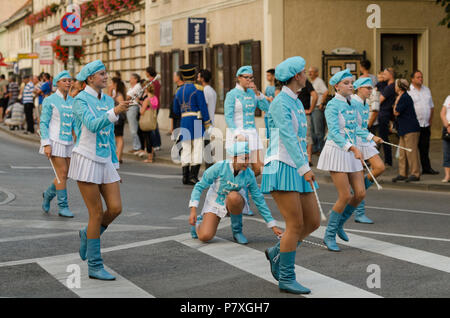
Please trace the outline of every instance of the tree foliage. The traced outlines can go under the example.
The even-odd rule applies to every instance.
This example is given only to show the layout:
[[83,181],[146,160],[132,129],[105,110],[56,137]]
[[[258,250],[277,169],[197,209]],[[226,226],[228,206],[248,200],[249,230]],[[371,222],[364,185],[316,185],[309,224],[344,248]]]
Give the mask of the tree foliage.
[[446,15],[439,23],[439,25],[447,26],[447,28],[450,28],[450,0],[436,0],[436,4],[440,5],[443,7],[445,7],[445,11]]

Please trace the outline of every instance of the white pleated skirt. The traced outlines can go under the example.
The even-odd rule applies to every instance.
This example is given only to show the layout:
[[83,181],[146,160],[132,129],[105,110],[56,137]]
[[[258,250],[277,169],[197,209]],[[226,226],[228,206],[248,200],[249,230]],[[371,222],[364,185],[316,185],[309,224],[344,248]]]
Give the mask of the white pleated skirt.
[[[225,217],[228,213],[228,212],[225,205],[221,205],[216,202],[217,194],[210,188],[208,191],[203,208],[201,214],[203,215],[207,213],[212,213],[216,215],[221,219]],[[247,213],[249,209],[248,200],[247,202],[245,192],[242,188],[239,192],[241,195],[244,201],[244,206],[243,213]]]
[[368,160],[374,156],[379,154],[379,152],[376,147],[375,143],[362,143],[357,145],[358,148],[361,152],[363,156],[364,160]]
[[104,163],[97,162],[90,159],[78,153],[74,152],[71,160],[68,175],[68,177],[74,180],[79,181],[90,183],[101,184],[107,184],[116,182],[120,181],[120,177],[116,169],[113,165],[111,161]]
[[318,169],[326,171],[351,173],[354,172],[362,171],[363,167],[361,161],[355,158],[353,152],[344,151],[336,146],[327,141],[320,155],[317,167]]
[[[73,144],[69,145],[66,145],[50,140],[50,145],[52,149],[52,156],[65,158],[69,158],[72,156]],[[44,148],[43,146],[40,146],[39,153],[45,155]]]

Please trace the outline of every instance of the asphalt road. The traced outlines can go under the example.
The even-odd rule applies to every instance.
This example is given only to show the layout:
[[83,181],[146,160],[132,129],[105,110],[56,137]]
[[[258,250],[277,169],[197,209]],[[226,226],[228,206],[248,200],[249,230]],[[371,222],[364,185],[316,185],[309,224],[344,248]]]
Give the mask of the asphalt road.
[[[69,205],[76,218],[65,219],[58,216],[55,199],[48,215],[41,210],[42,193],[48,186],[53,175],[48,160],[38,154],[38,145],[0,133],[0,297],[90,297],[223,298],[297,298],[302,296],[282,294],[270,274],[269,266],[263,251],[278,241],[257,214],[244,220],[244,232],[250,242],[246,247],[233,242],[228,218],[222,221],[216,238],[206,245],[190,238],[188,220],[189,211],[187,207],[192,187],[181,185],[181,168],[158,164],[148,165],[127,159],[119,171],[123,181],[121,188],[123,213],[102,237],[102,253],[105,265],[119,278],[113,283],[87,279],[87,265],[78,258],[79,237],[77,231],[88,223],[88,214],[75,182],[70,181],[68,187]],[[362,225],[350,220],[346,225],[350,239],[349,244],[337,239],[343,252],[335,253],[327,251],[322,242],[326,222],[305,241],[297,253],[296,272],[298,280],[313,291],[305,297],[450,297],[450,193],[397,190],[377,190],[373,188],[367,192],[367,215],[375,221],[375,225]],[[324,211],[328,212],[336,197],[336,192],[331,184],[320,184],[319,194]],[[283,221],[269,194],[267,202],[276,220]]]

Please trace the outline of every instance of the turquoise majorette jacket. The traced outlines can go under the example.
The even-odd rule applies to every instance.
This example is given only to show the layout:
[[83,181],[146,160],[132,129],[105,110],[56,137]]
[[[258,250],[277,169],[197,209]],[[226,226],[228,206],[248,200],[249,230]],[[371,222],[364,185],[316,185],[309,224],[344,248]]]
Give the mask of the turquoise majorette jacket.
[[281,161],[292,167],[296,168],[300,175],[302,176],[310,170],[307,154],[307,145],[306,141],[307,129],[307,120],[303,106],[297,95],[285,85],[282,90],[272,102],[268,114],[268,128],[271,136],[270,141],[265,158],[265,164],[275,160]]
[[81,91],[75,98],[73,106],[73,110],[77,140],[73,151],[97,162],[105,163],[111,160],[115,167],[118,168],[118,160],[116,154],[116,148],[114,134],[114,122],[118,121],[118,116],[114,112],[114,101],[111,97],[101,93],[101,98],[99,99],[95,90],[89,86],[86,86],[85,90]]
[[[203,91],[203,87],[199,85],[196,85],[190,82],[188,82],[179,87],[175,95],[172,107],[175,115],[181,116],[180,127],[186,129],[185,133],[182,130],[180,140],[189,140],[202,138],[205,130],[211,127],[211,123],[207,106]],[[186,133],[189,130],[189,134]]]
[[73,115],[72,110],[73,98],[68,95],[66,100],[61,92],[58,89],[55,93],[47,97],[43,101],[40,122],[41,146],[51,145],[51,141],[57,142],[61,144],[68,145],[73,144],[73,138],[72,131],[74,127],[73,124]]
[[[356,95],[352,95],[352,98],[351,103],[354,104],[358,112],[357,117],[357,121],[358,125],[363,131],[367,131],[369,134],[371,140],[373,136],[368,130],[368,124],[370,112],[370,108],[368,104],[364,101],[357,95],[355,94]],[[364,140],[360,137],[361,133],[360,131],[360,135],[357,136],[357,142],[358,144],[362,144],[367,143],[367,140]]]
[[256,129],[255,122],[255,111],[256,107],[260,108],[262,111],[267,112],[269,108],[270,104],[262,93],[257,97],[253,90],[249,89],[246,92],[238,83],[235,88],[229,91],[226,96],[224,104],[225,119],[228,127],[233,130],[245,129]]
[[225,160],[216,163],[204,172],[201,180],[195,186],[191,194],[189,205],[189,207],[198,207],[202,193],[206,188],[211,187],[213,196],[208,198],[210,200],[214,200],[219,206],[225,206],[225,200],[227,195],[232,191],[239,191],[244,188],[248,188],[255,203],[261,215],[269,228],[276,226],[276,221],[274,220],[262,194],[257,184],[254,173],[249,167],[245,170],[241,170],[235,178],[232,160]]
[[371,141],[374,135],[370,133],[367,129],[363,129],[359,126],[357,121],[358,115],[358,110],[355,103],[352,103],[340,94],[336,93],[335,97],[330,101],[328,103],[325,110],[325,116],[328,128],[327,142],[345,151],[348,151],[352,145],[357,146],[357,137],[360,137],[362,140]]

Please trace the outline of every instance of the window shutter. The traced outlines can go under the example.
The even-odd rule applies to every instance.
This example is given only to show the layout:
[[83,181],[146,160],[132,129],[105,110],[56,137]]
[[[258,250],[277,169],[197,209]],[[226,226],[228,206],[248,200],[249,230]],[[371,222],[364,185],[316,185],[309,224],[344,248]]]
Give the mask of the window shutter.
[[162,99],[164,108],[167,108],[170,100],[170,88],[171,84],[170,73],[170,54],[171,53],[167,52],[162,54],[162,81],[163,81],[161,85],[162,85],[161,90],[162,88]]
[[181,50],[180,53],[179,57],[180,59],[180,66],[185,64],[185,55],[184,50]]
[[256,86],[260,89],[261,89],[261,74],[262,76],[261,69],[261,42],[259,41],[255,41],[253,42],[252,43],[252,66],[254,74],[254,78]]
[[149,54],[149,61],[148,59],[149,66],[154,67],[155,67],[155,55],[153,54]]
[[229,45],[224,45],[223,50],[223,68],[224,86],[224,90],[225,96],[230,90],[232,86],[233,88],[232,81],[234,77],[231,74],[231,67],[230,63],[231,53],[231,46]]
[[205,48],[206,62],[206,69],[208,69],[211,73],[213,75],[210,83],[213,88],[214,86],[214,76],[215,72],[214,65],[214,51],[211,47],[207,47]]
[[[235,45],[231,45],[231,77],[234,78],[237,72],[240,67],[240,48],[238,44],[233,44]],[[235,85],[231,85],[232,88]]]

